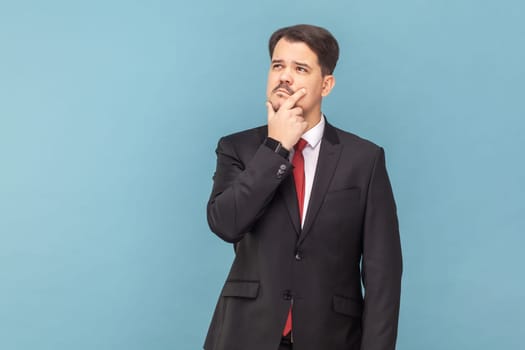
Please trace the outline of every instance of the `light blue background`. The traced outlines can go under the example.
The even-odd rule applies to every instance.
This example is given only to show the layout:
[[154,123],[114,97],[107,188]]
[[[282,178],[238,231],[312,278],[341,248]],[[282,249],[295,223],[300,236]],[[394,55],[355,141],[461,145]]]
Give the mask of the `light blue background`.
[[398,348],[407,350],[522,349],[525,325],[524,188],[525,4],[522,0],[282,1],[3,1],[0,5],[0,350],[200,349],[213,309],[233,256],[233,249],[210,233],[204,217],[215,163],[214,149],[219,136],[264,123],[268,36],[278,27],[298,23],[313,23],[327,27],[338,38],[342,51],[336,74],[338,84],[323,106],[330,122],[383,145],[398,205],[405,264]]

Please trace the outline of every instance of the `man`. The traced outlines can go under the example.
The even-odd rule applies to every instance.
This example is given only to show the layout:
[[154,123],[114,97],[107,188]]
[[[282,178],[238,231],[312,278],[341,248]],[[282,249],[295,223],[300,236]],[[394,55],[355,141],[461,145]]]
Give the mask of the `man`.
[[324,28],[308,25],[298,25],[277,30],[271,37],[269,44],[271,61],[267,89],[267,125],[228,136],[219,140],[213,188],[207,209],[208,222],[212,231],[225,241],[234,243],[235,259],[218,301],[204,346],[208,350],[272,350],[285,349],[306,350],[386,350],[395,348],[399,308],[402,262],[395,203],[386,170],[383,149],[370,142],[334,127],[327,122],[321,111],[322,98],[329,94],[335,84],[333,73],[339,54],[338,41]]

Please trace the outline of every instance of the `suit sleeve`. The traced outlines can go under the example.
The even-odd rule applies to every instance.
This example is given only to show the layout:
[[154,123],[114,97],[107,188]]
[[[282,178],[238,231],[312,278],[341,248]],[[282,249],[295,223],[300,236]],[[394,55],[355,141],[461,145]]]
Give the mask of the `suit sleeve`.
[[361,350],[394,350],[396,342],[400,300],[402,265],[402,259],[396,207],[389,179],[386,171],[384,151],[380,148],[376,157],[368,189],[363,238],[362,276],[365,292],[363,318],[363,330]]
[[217,163],[212,192],[207,207],[207,218],[210,229],[225,241],[234,243],[240,241],[251,228],[256,221],[264,212],[265,208],[273,197],[277,189],[284,179],[289,176],[292,171],[292,165],[288,160],[261,144],[251,159],[241,159],[235,145],[228,138],[222,138],[219,142],[216,152],[217,156]]

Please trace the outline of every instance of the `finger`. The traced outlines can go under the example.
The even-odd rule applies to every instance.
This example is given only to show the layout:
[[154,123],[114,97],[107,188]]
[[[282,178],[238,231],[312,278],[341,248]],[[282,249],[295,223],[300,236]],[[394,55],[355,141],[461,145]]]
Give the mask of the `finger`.
[[308,122],[304,120],[301,122],[302,129],[303,127],[303,132],[306,131],[306,130],[308,126]]
[[296,107],[291,109],[290,108],[290,112],[293,114],[291,115],[300,116],[302,117],[303,113],[303,109],[300,107]]
[[282,107],[289,109],[295,106],[296,103],[306,94],[306,90],[305,88],[301,88],[288,98],[286,100],[282,105],[281,108],[284,108]]

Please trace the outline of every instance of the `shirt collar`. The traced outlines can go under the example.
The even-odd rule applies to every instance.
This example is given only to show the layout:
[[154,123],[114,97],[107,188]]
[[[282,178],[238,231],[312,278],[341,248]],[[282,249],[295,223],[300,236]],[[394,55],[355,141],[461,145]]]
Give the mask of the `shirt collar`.
[[320,142],[322,138],[324,132],[325,124],[325,119],[323,114],[321,114],[321,118],[319,122],[312,128],[302,135],[302,138],[307,141],[308,145],[312,148],[316,148]]

